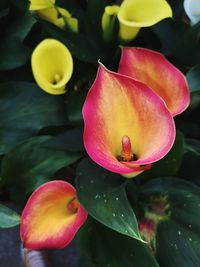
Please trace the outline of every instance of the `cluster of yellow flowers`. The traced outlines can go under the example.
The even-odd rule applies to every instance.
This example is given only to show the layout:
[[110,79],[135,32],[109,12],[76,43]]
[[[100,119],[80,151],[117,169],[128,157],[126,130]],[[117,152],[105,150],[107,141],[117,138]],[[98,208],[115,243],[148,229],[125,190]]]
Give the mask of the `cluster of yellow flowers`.
[[[102,32],[105,41],[109,41],[112,38],[115,18],[118,18],[119,24],[119,38],[124,41],[129,41],[135,38],[141,27],[147,27],[152,25],[167,17],[172,17],[172,10],[166,0],[124,0],[120,6],[115,5],[106,7],[103,15],[102,16]],[[45,91],[51,94],[64,94],[66,91],[66,83],[70,80],[73,70],[73,60],[70,51],[63,44],[56,40],[50,39],[46,39],[39,44],[35,49],[32,55],[32,68],[35,79],[38,85]],[[72,16],[67,10],[56,5],[55,0],[30,0],[30,5],[29,10],[36,13],[37,16],[42,19],[50,22],[63,29],[63,28],[67,27],[73,32],[78,33],[78,20]]]

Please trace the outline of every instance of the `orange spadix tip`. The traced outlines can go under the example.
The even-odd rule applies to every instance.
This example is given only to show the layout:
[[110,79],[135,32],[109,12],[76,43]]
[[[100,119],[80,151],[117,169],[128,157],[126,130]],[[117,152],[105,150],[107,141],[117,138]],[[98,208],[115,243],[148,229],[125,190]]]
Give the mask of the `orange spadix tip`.
[[130,138],[129,137],[125,135],[125,136],[122,137],[122,154],[121,154],[123,162],[124,161],[132,161],[134,158],[132,150]]

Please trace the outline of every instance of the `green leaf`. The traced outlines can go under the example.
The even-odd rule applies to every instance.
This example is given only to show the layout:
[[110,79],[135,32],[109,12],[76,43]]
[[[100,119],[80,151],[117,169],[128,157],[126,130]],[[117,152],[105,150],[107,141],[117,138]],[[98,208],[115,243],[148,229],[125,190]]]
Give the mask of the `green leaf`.
[[66,120],[64,110],[64,104],[61,97],[57,96],[53,96],[43,92],[43,91],[34,84],[30,83],[22,82],[9,82],[0,85],[0,154],[6,153],[10,149],[20,141],[33,136],[40,130],[45,127],[50,126],[56,126],[65,124]]
[[19,224],[20,222],[20,217],[17,213],[5,206],[1,204],[0,205],[0,228],[8,228],[13,227]]
[[7,38],[0,42],[0,70],[9,70],[17,68],[25,64],[29,59],[31,55],[31,50],[26,46],[18,39],[10,37]]
[[200,212],[200,188],[190,183],[180,179],[172,178],[158,178],[160,179],[155,179],[144,185],[141,191],[141,199],[145,200],[145,209],[158,216],[161,216],[160,210],[151,205],[153,199],[157,199],[161,196],[166,198],[168,204],[169,214],[168,218],[158,221],[156,236],[157,248],[157,257],[161,266],[166,267],[171,267],[180,266],[184,267],[193,266],[200,266],[200,226],[199,222]]
[[23,41],[28,34],[32,28],[33,26],[36,22],[35,18],[29,13],[25,14],[23,15],[25,16],[18,16],[12,20],[12,22],[8,27],[7,32],[6,30],[6,35],[10,37],[15,38],[19,40]]
[[26,194],[27,194],[36,189],[40,185],[52,179],[56,171],[74,162],[81,157],[81,153],[76,153],[68,152],[61,150],[56,150],[48,148],[42,145],[52,137],[48,136],[38,136],[27,140],[23,142],[15,147],[3,158],[2,163],[2,168],[1,173],[2,183],[6,185],[13,185],[18,188]]
[[81,153],[76,153],[68,152],[61,150],[56,150],[48,148],[42,145],[52,137],[46,136],[37,136],[39,137],[34,137],[23,142],[15,147],[3,158],[2,163],[1,176],[2,180],[2,184],[9,186],[14,186],[16,190],[22,191],[24,195],[29,193],[34,190],[43,183],[53,179],[55,172],[64,167],[74,162],[81,157]]
[[77,191],[79,200],[89,213],[93,217],[97,220],[104,224],[108,227],[114,230],[123,234],[142,241],[139,232],[136,218],[131,206],[128,200],[126,193],[125,184],[123,179],[120,175],[108,172],[100,167],[94,163],[89,159],[84,159],[79,165],[77,169],[76,179]]
[[80,267],[134,267],[132,266],[141,267],[160,267],[156,261],[151,252],[146,245],[138,241],[126,236],[120,234],[96,222],[92,221],[88,221],[81,229],[78,234],[82,254],[80,260]]
[[191,152],[197,156],[200,156],[200,141],[195,139],[186,139],[186,142],[185,147],[186,151],[187,151]]
[[186,139],[185,150],[185,152],[183,157],[183,161],[180,169],[177,176],[182,177],[195,183],[199,185],[200,185],[199,175],[200,173],[200,141],[195,139]]
[[166,55],[168,56],[172,54],[174,51],[176,47],[176,46],[180,40],[180,37],[183,33],[183,25],[180,23],[176,21],[170,19],[166,19],[158,23],[151,27],[151,29],[159,38],[161,42],[162,46],[162,52]]
[[175,175],[178,171],[181,165],[184,149],[184,136],[181,132],[177,132],[175,141],[173,146],[169,153],[162,159],[159,161],[155,163],[153,163],[152,168],[148,171],[143,172],[139,177],[140,180],[142,178],[140,177],[149,178],[154,178],[164,176],[171,176]]
[[199,92],[200,90],[200,65],[197,65],[194,67],[187,73],[186,77],[189,85],[190,91],[192,93]]
[[64,150],[74,152],[80,151],[84,151],[83,138],[83,130],[79,128],[72,128],[52,138],[44,143],[44,146],[52,149],[59,150]]
[[26,15],[25,13],[25,15],[21,17],[17,16],[13,22],[9,25],[8,26],[6,32],[6,36],[5,38],[1,40],[0,47],[0,70],[7,70],[14,69],[23,65],[28,61],[31,55],[31,49],[25,45],[24,46],[23,41],[28,34],[32,28],[36,21],[30,14]]
[[187,30],[183,36],[180,40],[175,50],[174,56],[178,58],[179,61],[185,65],[192,66],[199,63],[200,57],[200,45],[199,38],[200,22],[199,22]]
[[0,19],[8,15],[9,11],[9,7],[5,8],[1,10],[0,11]]
[[83,124],[82,111],[82,109],[86,96],[85,92],[76,92],[72,91],[74,92],[69,92],[68,97],[67,95],[66,108],[67,114],[69,122],[72,125],[79,125]]

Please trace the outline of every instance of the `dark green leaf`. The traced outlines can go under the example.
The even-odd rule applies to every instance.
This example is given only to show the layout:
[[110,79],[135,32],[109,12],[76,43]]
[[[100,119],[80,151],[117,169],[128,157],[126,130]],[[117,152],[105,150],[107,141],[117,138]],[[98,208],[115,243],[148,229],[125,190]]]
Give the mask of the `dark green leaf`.
[[24,65],[29,59],[31,54],[31,50],[26,46],[23,43],[24,38],[25,38],[32,28],[36,21],[29,13],[28,15],[24,14],[26,15],[20,17],[18,16],[14,19],[10,25],[8,25],[6,32],[6,37],[0,41],[0,70],[8,70],[17,68]]
[[54,126],[66,124],[65,123],[66,120],[64,110],[64,106],[61,98],[57,96],[53,96],[43,92],[43,91],[34,84],[22,82],[8,82],[0,85],[0,155],[6,152],[16,144],[20,141],[33,136],[41,129],[48,126]]
[[4,8],[6,9],[0,10],[0,19],[3,17],[7,16],[9,12],[9,8]]
[[159,267],[159,266],[152,254],[145,244],[118,233],[96,222],[89,221],[81,230],[78,235],[80,241],[82,256],[80,259],[80,267],[134,267],[132,266],[141,267]]
[[66,109],[69,122],[72,125],[79,125],[83,123],[82,113],[82,109],[85,99],[86,96],[84,92],[69,92],[66,103]]
[[200,156],[200,141],[195,139],[186,139],[186,142],[185,147],[186,151],[187,151],[191,152],[197,156]]
[[178,173],[178,176],[182,177],[195,183],[199,185],[200,185],[200,181],[199,177],[200,171],[200,142],[199,140],[191,139],[186,139],[185,150],[184,156],[183,157],[183,161],[180,169]]
[[9,26],[5,34],[11,38],[15,38],[21,41],[23,41],[28,34],[32,28],[33,26],[36,22],[35,18],[29,13],[22,16],[17,16],[14,20],[13,18],[12,22]]
[[64,167],[74,162],[81,157],[81,153],[76,153],[68,152],[61,150],[54,150],[46,147],[42,144],[52,137],[46,136],[38,136],[27,140],[18,145],[13,149],[4,157],[2,161],[2,165],[1,176],[3,184],[9,186],[15,186],[16,191],[18,188],[24,195],[36,189],[40,185],[50,180],[54,177],[55,172]]
[[142,193],[141,197],[146,200],[146,215],[149,212],[155,216],[150,218],[159,218],[161,215],[159,205],[157,210],[155,206],[151,206],[152,201],[164,196],[168,204],[168,218],[162,220],[158,220],[158,225],[156,237],[157,245],[157,255],[160,265],[164,267],[171,267],[180,266],[185,267],[192,266],[196,267],[200,266],[200,226],[199,222],[200,212],[200,191],[199,187],[180,179],[172,178],[160,178],[151,181],[143,186],[141,193]]
[[200,22],[199,22],[189,29],[188,29],[180,40],[177,46],[174,54],[178,59],[181,63],[186,64],[184,65],[192,66],[199,63],[200,59],[200,43],[199,36],[200,26]]
[[158,36],[161,42],[162,46],[162,52],[166,55],[168,56],[172,54],[173,53],[176,46],[180,41],[180,37],[183,33],[183,28],[182,24],[170,19],[166,19],[158,23],[151,27],[152,31]]
[[121,176],[117,174],[111,173],[103,169],[94,163],[89,159],[84,159],[79,165],[77,169],[76,182],[79,200],[89,213],[97,220],[116,231],[139,240],[141,240],[135,215],[129,202],[126,194],[125,185],[124,181]]
[[17,68],[25,64],[29,59],[31,55],[31,50],[26,46],[18,39],[9,37],[1,41],[0,46],[0,70],[8,70]]
[[13,227],[19,224],[20,222],[20,217],[17,213],[5,206],[1,204],[0,205],[0,228],[8,228]]
[[189,85],[190,91],[192,93],[199,92],[200,90],[200,65],[197,65],[194,67],[187,73],[186,77]]
[[83,130],[79,128],[72,128],[56,136],[51,138],[51,139],[44,143],[44,146],[52,149],[59,150],[64,150],[74,152],[80,151],[84,151],[83,138]]

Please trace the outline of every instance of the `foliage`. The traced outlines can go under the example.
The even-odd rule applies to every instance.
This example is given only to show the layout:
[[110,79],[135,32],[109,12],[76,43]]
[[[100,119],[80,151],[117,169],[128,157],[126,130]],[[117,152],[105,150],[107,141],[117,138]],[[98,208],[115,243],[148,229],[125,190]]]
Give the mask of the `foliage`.
[[[58,1],[59,6],[67,9],[79,22],[79,33],[71,32],[69,28],[62,29],[48,21],[43,20],[34,13],[29,11],[29,4],[27,0],[3,0],[0,4],[0,151],[1,158],[0,181],[0,198],[4,205],[0,204],[0,228],[7,228],[20,224],[20,215],[5,206],[5,201],[13,201],[22,209],[29,196],[37,187],[46,182],[59,179],[65,180],[76,186],[78,199],[89,214],[89,219],[77,235],[76,241],[80,249],[80,267],[159,267],[200,267],[200,193],[199,189],[200,159],[200,127],[199,123],[200,101],[200,22],[191,26],[183,8],[183,1],[168,1],[172,8],[174,16],[173,20],[167,19],[147,28],[142,28],[136,38],[125,44],[118,40],[119,23],[116,19],[113,29],[113,35],[109,42],[104,41],[101,26],[101,20],[105,6],[112,3],[119,4],[120,1],[92,0]],[[170,152],[150,169],[132,179],[128,179],[104,169],[89,159],[83,144],[83,128],[82,107],[89,89],[95,78],[99,60],[112,71],[117,71],[121,45],[148,48],[162,53],[186,75],[191,94],[191,103],[187,111],[175,118],[177,133],[174,145]],[[31,68],[31,55],[36,46],[46,38],[54,38],[64,44],[72,54],[74,63],[73,75],[67,86],[67,92],[60,96],[47,94],[36,85]]]

